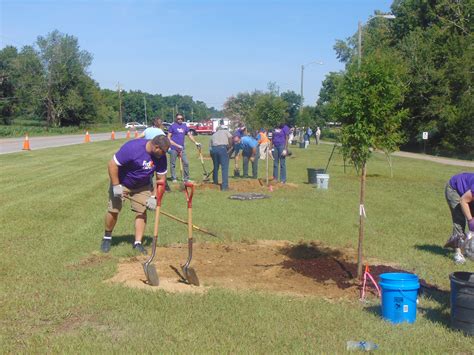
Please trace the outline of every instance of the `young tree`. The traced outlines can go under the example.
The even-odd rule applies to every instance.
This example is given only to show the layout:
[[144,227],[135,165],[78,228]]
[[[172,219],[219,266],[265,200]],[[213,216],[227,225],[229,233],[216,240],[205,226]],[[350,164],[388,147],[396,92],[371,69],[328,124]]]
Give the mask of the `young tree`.
[[400,77],[400,69],[389,56],[377,52],[364,58],[359,70],[356,65],[349,66],[347,73],[339,87],[335,109],[338,117],[343,124],[341,132],[341,140],[343,152],[361,172],[360,195],[360,216],[357,269],[357,276],[361,277],[362,271],[365,208],[365,188],[367,168],[367,162],[371,154],[372,149],[382,145],[389,139],[391,148],[397,140],[401,119],[406,115],[406,111],[399,108],[403,100],[404,85]]

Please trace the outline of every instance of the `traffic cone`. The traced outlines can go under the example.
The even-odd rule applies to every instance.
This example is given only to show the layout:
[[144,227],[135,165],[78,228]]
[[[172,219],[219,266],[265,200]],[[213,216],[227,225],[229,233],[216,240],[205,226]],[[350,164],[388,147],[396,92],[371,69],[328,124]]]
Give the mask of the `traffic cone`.
[[130,139],[130,131],[128,130],[126,135],[126,139]]
[[84,143],[88,143],[92,140],[90,140],[90,136],[88,131],[86,131],[85,140],[84,138]]
[[138,131],[135,131],[134,136],[134,138],[138,138]]
[[23,146],[22,150],[31,150],[30,147],[29,138],[27,133],[25,136],[25,138],[23,144]]
[[112,131],[111,136],[111,140],[115,140],[115,133],[116,132]]

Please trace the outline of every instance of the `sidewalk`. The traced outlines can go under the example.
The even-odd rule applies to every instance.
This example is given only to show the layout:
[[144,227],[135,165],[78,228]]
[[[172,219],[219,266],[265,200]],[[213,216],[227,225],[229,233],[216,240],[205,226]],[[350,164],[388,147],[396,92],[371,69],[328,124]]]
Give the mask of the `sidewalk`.
[[[401,151],[397,151],[392,154],[392,156],[409,158],[434,162],[436,163],[448,165],[465,167],[474,168],[474,161],[462,160],[443,157],[434,156],[425,154],[414,153]],[[320,141],[320,143],[332,145],[336,143],[324,141]],[[377,153],[384,154],[379,152]]]

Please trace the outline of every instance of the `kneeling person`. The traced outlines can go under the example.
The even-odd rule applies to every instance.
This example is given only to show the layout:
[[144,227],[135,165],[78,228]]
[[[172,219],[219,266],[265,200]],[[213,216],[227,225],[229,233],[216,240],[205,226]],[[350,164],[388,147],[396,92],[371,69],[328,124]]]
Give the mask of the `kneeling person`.
[[130,199],[132,211],[136,212],[135,221],[135,240],[133,248],[146,255],[146,251],[141,243],[146,225],[146,207],[153,209],[156,205],[156,201],[152,195],[153,191],[152,178],[155,172],[157,175],[157,180],[166,180],[167,164],[166,153],[170,146],[169,140],[166,136],[160,135],[151,140],[141,139],[136,139],[125,143],[108,163],[108,171],[110,179],[108,210],[105,219],[105,231],[101,246],[101,250],[106,253],[111,249],[112,232],[117,222],[119,214],[122,208],[124,196],[126,196]]

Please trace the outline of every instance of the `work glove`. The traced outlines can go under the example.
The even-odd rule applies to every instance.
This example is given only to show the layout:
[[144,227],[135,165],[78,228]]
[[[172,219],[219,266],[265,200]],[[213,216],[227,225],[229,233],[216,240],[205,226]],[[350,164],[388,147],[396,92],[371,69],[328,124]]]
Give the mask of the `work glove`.
[[468,222],[468,227],[471,232],[474,232],[474,218],[471,218]]
[[282,157],[286,157],[288,153],[286,149],[284,149],[281,154]]
[[123,186],[120,184],[116,185],[113,185],[113,193],[114,197],[123,198]]
[[202,145],[201,143],[197,142],[195,144],[198,149],[200,149]]
[[146,208],[150,210],[155,210],[157,206],[157,202],[155,196],[150,196],[146,201]]
[[253,156],[252,157],[251,155],[250,160],[252,163],[255,161],[255,157]]

